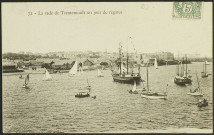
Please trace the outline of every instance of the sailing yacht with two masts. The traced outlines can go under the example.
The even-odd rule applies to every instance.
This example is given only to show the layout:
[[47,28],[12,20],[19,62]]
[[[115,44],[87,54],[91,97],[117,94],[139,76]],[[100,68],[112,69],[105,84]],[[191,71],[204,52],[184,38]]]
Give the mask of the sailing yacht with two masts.
[[179,61],[178,63],[177,70],[177,74],[174,79],[174,82],[178,85],[183,86],[192,84],[192,80],[190,75],[188,76],[187,61],[187,55],[186,58],[186,63],[185,61],[186,65],[186,69],[184,71],[184,64],[182,64],[182,61]]

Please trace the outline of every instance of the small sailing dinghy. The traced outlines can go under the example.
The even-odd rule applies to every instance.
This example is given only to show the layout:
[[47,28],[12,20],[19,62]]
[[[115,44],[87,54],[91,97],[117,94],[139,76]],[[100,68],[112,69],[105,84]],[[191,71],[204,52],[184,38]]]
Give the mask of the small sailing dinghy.
[[43,81],[48,81],[52,80],[52,78],[48,71],[47,70],[46,68],[45,70],[45,74],[43,78]]
[[22,87],[23,88],[28,89],[29,87],[28,86],[29,78],[29,74],[25,77],[25,81]]
[[[155,99],[166,99],[167,98],[167,94],[165,93],[161,93],[153,92],[149,89],[148,78],[148,65],[147,68],[147,92],[142,93],[141,96],[142,98]],[[167,85],[168,87],[168,84]]]
[[97,70],[97,76],[100,77],[104,77],[102,73],[98,68]]
[[158,65],[157,60],[155,57],[154,65],[156,69],[158,69]]
[[[88,93],[90,93],[91,87],[88,82],[88,78],[87,80],[88,86],[83,90],[88,90],[89,92],[80,92],[75,95],[75,97],[80,98],[89,97],[91,95]],[[81,90],[82,90],[82,89],[81,88]]]
[[197,72],[196,74],[198,85],[198,89],[197,87],[194,91],[190,90],[189,94],[188,92],[187,95],[198,96],[203,96],[202,90],[200,88],[198,79]]
[[129,92],[129,93],[134,94],[138,94],[139,91],[145,91],[147,89],[143,88],[137,88],[135,79],[134,81],[134,86],[133,87]]
[[134,94],[138,94],[138,92],[136,90],[136,81],[134,79],[134,85],[132,89],[132,90],[129,91],[129,93]]
[[205,99],[201,100],[199,100],[199,102],[197,104],[198,107],[204,107],[208,106],[208,101]]
[[77,62],[76,60],[72,68],[70,69],[69,74],[71,77],[79,76],[77,68]]

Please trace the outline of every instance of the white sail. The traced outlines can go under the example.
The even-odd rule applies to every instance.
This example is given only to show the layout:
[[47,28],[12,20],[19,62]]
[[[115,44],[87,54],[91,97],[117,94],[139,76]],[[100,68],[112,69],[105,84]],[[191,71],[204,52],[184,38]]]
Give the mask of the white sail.
[[207,65],[209,65],[211,64],[207,61],[205,61],[206,66]]
[[77,73],[77,62],[76,60],[72,68],[70,69],[69,74],[74,75],[78,74]]
[[102,76],[102,73],[98,68],[97,72],[98,76]]
[[[123,65],[123,63],[121,63],[121,73],[126,72],[127,72],[127,70]],[[119,71],[120,73],[120,68]]]
[[155,57],[154,65],[157,70],[158,66],[157,59]]
[[134,79],[134,85],[132,89],[132,92],[136,91],[136,81]]
[[51,80],[52,78],[48,71],[47,72],[47,68],[46,71],[44,72],[46,72],[44,76],[44,80]]
[[28,85],[29,79],[29,75],[27,75],[25,79],[25,85]]

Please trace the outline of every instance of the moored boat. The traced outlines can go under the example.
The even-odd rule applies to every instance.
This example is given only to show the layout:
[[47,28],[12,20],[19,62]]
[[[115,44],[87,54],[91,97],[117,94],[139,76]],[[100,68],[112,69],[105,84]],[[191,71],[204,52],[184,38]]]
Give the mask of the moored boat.
[[197,87],[194,91],[190,90],[189,94],[188,92],[187,95],[198,96],[203,96],[202,90],[200,88],[198,79],[197,72],[196,74],[198,85],[198,89]]
[[130,74],[129,69],[129,63],[128,48],[127,50],[126,69],[123,64],[122,53],[122,45],[119,45],[119,74],[118,72],[112,73],[113,80],[116,82],[131,84],[135,83],[134,82],[135,80],[137,84],[143,81],[141,78],[140,73],[140,65],[138,65],[138,73],[134,73],[132,69],[132,71]]
[[208,101],[205,99],[201,100],[199,100],[199,102],[197,104],[198,107],[204,107],[208,106]]
[[[167,95],[166,92],[162,93],[160,93],[154,92],[149,89],[148,76],[148,65],[147,67],[147,91],[142,93],[141,92],[141,96],[142,98],[155,99],[167,99]],[[168,87],[168,84],[167,85]]]
[[207,68],[206,60],[203,64],[203,72],[201,72],[201,77],[204,78],[208,77],[207,71],[206,67]]

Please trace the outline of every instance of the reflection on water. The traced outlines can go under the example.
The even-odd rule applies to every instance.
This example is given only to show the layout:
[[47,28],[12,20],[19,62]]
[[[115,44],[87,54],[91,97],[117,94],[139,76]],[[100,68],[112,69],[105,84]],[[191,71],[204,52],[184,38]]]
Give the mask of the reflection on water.
[[[176,66],[162,66],[155,70],[154,67],[149,67],[149,81],[150,89],[157,91],[166,91],[166,85],[169,85],[167,89],[168,95],[168,100],[150,100],[142,98],[138,95],[127,93],[132,87],[132,85],[113,82],[110,70],[103,70],[104,77],[96,77],[97,71],[85,71],[83,75],[78,77],[71,77],[67,74],[52,74],[53,81],[42,81],[43,74],[30,74],[29,90],[26,90],[21,87],[24,82],[24,79],[19,79],[19,75],[3,76],[3,132],[36,133],[45,133],[62,132],[66,133],[77,132],[98,132],[119,131],[149,129],[165,129],[169,127],[174,128],[182,128],[186,127],[191,128],[205,128],[212,129],[213,125],[212,90],[212,75],[207,78],[199,78],[200,82],[200,86],[204,93],[204,97],[208,99],[209,103],[208,107],[200,109],[195,105],[198,100],[198,98],[187,95],[188,91],[197,87],[197,82],[195,72],[198,72],[199,76],[202,69],[202,63],[193,63],[188,66],[193,79],[193,86],[182,87],[175,85],[173,81],[175,74]],[[96,95],[96,99],[90,98],[75,98],[75,94],[79,91],[79,87],[83,87],[87,86],[87,77],[92,88],[91,96]],[[146,81],[146,68],[142,66],[141,70],[142,78]],[[212,74],[212,64],[207,67],[208,72]]]

